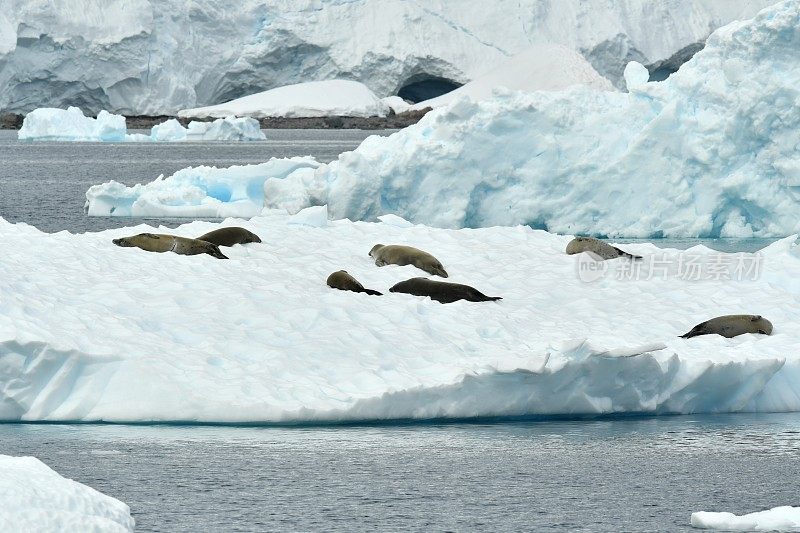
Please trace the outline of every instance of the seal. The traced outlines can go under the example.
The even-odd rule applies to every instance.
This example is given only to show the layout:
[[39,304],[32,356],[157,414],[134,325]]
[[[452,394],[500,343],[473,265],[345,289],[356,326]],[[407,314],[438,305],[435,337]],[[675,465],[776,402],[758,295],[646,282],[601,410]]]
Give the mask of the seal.
[[566,248],[566,254],[572,255],[584,252],[591,252],[604,260],[620,257],[626,257],[632,259],[642,259],[642,257],[625,252],[601,240],[590,237],[576,237],[569,242]]
[[219,249],[217,245],[206,241],[165,234],[142,233],[137,235],[112,240],[115,245],[123,247],[137,247],[147,251],[163,253],[170,251],[183,255],[187,255],[208,254],[219,259],[229,259]]
[[345,270],[341,270],[330,274],[327,280],[327,285],[332,288],[342,290],[364,293],[371,295],[383,295],[380,292],[366,288]]
[[412,265],[430,274],[447,278],[448,276],[442,265],[433,255],[413,247],[400,245],[387,245],[377,244],[370,250],[369,255],[375,260],[375,264],[380,267],[390,264],[400,265],[398,266]]
[[773,330],[773,326],[770,321],[759,315],[725,315],[708,320],[697,325],[685,334],[680,336],[682,338],[691,338],[697,336],[711,334],[717,334],[725,337],[730,338],[746,333],[757,333],[767,335],[771,335]]
[[494,301],[502,299],[502,297],[493,297],[487,296],[476,289],[468,285],[446,282],[442,282],[419,277],[399,282],[390,288],[390,292],[406,293],[418,296],[426,296],[441,303],[451,303],[460,300],[465,300],[473,302]]
[[218,246],[224,246],[229,247],[236,244],[257,243],[262,243],[261,239],[253,233],[241,227],[225,227],[206,233],[196,239],[209,242]]

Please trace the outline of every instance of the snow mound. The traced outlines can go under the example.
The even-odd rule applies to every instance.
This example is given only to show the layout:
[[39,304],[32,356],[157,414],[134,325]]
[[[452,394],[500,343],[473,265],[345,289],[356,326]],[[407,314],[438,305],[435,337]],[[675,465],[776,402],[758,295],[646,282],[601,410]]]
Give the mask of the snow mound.
[[64,478],[34,457],[13,457],[0,454],[0,531],[22,531],[36,533],[70,531],[93,532],[134,532],[134,522],[128,506],[120,501],[105,495],[83,484]]
[[561,233],[578,233],[636,237],[758,237],[785,236],[798,230],[800,217],[800,107],[797,103],[800,84],[800,2],[791,0],[763,10],[754,20],[728,25],[709,37],[706,47],[665,82],[639,84],[640,75],[633,73],[631,93],[602,92],[580,87],[558,92],[497,93],[493,99],[475,103],[463,98],[427,114],[420,122],[386,138],[369,137],[356,150],[316,169],[302,169],[283,179],[268,179],[265,184],[265,206],[293,212],[306,206],[327,204],[332,217],[373,221],[379,214],[394,213],[412,222],[450,228],[524,224]]
[[[72,0],[68,2],[26,1],[0,11],[0,110],[24,113],[41,106],[64,107],[78,102],[93,114],[103,108],[128,115],[171,115],[180,109],[216,104],[272,88],[314,80],[345,78],[360,81],[380,96],[391,95],[414,80],[442,78],[463,84],[484,73],[488,68],[536,43],[557,43],[582,53],[597,71],[623,89],[622,72],[628,61],[635,60],[645,65],[674,70],[715,29],[735,19],[748,18],[774,0],[679,0],[643,3],[639,0],[499,0],[487,9],[485,0],[410,2],[406,0],[354,1],[243,0],[233,9],[225,2],[188,2],[184,0]],[[191,44],[182,47],[176,36]]]
[[90,187],[86,194],[85,208],[89,216],[124,216],[146,217],[153,216],[211,218],[232,216],[251,217],[261,213],[264,204],[263,187],[267,177],[284,176],[299,168],[315,168],[320,165],[312,157],[295,157],[288,159],[271,159],[266,163],[225,168],[203,166],[185,168],[166,178],[162,175],[152,182],[129,187],[113,180],[103,184]]
[[108,113],[101,110],[96,119],[91,117],[84,116],[83,112],[78,107],[70,107],[66,110],[53,108],[39,108],[27,114],[24,119],[22,127],[18,132],[18,139],[23,140],[71,141],[104,141],[119,142],[125,140],[126,130],[125,117]]
[[738,516],[727,512],[696,512],[691,514],[691,525],[696,528],[709,529],[717,529],[729,531],[797,531],[800,527],[800,507],[782,506],[767,510]]
[[[247,221],[195,222],[173,229],[139,226],[85,234],[43,233],[30,226],[0,221],[0,238],[6,249],[0,276],[0,420],[274,422],[449,418],[489,416],[699,413],[800,410],[800,352],[794,325],[800,321],[799,259],[789,252],[792,239],[778,241],[758,254],[728,255],[697,247],[688,252],[659,249],[650,244],[626,245],[626,250],[646,257],[636,265],[673,265],[673,269],[637,279],[624,276],[631,262],[618,259],[605,262],[603,276],[592,283],[581,281],[579,260],[563,252],[570,238],[522,227],[450,230],[401,224],[397,218],[378,223],[327,221],[320,206],[293,217],[273,211]],[[503,296],[500,302],[440,304],[427,298],[387,292],[394,283],[425,274],[412,266],[376,267],[367,252],[377,243],[409,244],[433,253],[447,267],[450,281],[472,285],[489,296]],[[111,239],[149,231],[194,237],[228,224],[242,226],[260,236],[263,242],[224,248],[229,260],[116,247]],[[776,328],[771,336],[678,338],[694,325],[715,315],[752,312],[769,318]],[[731,280],[720,277],[692,280],[677,270],[689,253],[711,265],[758,262],[757,276]],[[329,273],[345,268],[365,286],[385,293],[379,297],[330,289],[325,282]]]
[[614,90],[613,85],[596,71],[586,59],[577,52],[564,46],[548,44],[540,44],[529,49],[506,60],[489,72],[444,95],[415,104],[412,109],[438,108],[465,96],[476,102],[492,97],[494,89],[501,87],[512,90],[529,91],[545,90],[550,91],[558,91],[574,85],[581,85],[600,90]]
[[358,117],[385,116],[390,107],[375,95],[367,86],[359,82],[344,80],[330,80],[302,83],[281,87],[236,99],[219,105],[183,110],[177,114],[182,117],[223,117],[229,115],[247,116],[260,118],[267,117],[308,117],[347,116]]

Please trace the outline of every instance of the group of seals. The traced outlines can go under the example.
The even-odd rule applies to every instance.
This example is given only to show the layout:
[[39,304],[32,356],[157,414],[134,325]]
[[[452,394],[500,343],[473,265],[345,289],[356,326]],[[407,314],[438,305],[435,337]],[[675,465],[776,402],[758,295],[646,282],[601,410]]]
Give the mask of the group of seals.
[[229,259],[220,251],[219,246],[229,246],[253,242],[260,243],[261,239],[250,231],[240,227],[226,227],[205,234],[195,239],[166,234],[141,233],[136,235],[112,240],[113,244],[123,247],[137,247],[146,251],[161,253],[166,252],[172,252],[182,255],[208,254],[219,259]]
[[[697,336],[711,334],[717,334],[727,338],[731,338],[746,333],[753,333],[771,335],[773,327],[770,321],[759,315],[724,315],[702,322],[680,337],[688,339]],[[593,254],[593,257],[604,260],[624,257],[635,260],[642,259],[642,257],[628,253],[605,242],[591,237],[576,237],[566,246],[566,254],[571,255],[586,252]]]
[[[501,297],[488,297],[473,287],[462,284],[442,282],[425,278],[418,277],[399,282],[390,288],[389,292],[404,293],[420,296],[426,296],[441,303],[450,303],[460,300],[465,300],[473,302],[494,301],[502,299]],[[441,263],[431,254],[413,247],[401,245],[388,245],[376,244],[368,253],[379,267],[391,264],[402,266],[412,265],[428,273],[446,278],[448,275]],[[380,292],[364,288],[362,284],[345,271],[341,270],[331,274],[327,280],[327,285],[333,288],[381,296]]]

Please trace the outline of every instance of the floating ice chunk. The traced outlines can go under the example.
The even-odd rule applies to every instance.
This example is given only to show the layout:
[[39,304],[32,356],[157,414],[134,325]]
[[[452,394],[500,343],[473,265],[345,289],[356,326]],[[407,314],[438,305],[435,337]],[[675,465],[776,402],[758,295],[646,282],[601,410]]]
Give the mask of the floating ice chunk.
[[316,168],[320,164],[311,157],[297,157],[288,159],[274,159],[258,165],[235,166],[223,168],[201,166],[183,169],[168,177],[159,176],[156,180],[145,185],[139,184],[129,187],[115,181],[93,186],[86,193],[86,211],[89,216],[133,216],[206,217],[249,217],[257,215],[263,210],[264,182],[267,178],[284,176],[299,168]]
[[691,516],[691,523],[692,527],[704,529],[716,529],[728,531],[797,531],[800,527],[800,507],[782,506],[767,510],[738,516],[728,512],[694,512]]
[[61,531],[91,531],[115,533],[134,532],[134,521],[127,505],[92,488],[61,476],[36,458],[0,455],[0,531],[52,532]]
[[630,91],[643,87],[649,80],[649,71],[642,64],[635,61],[630,61],[626,66],[623,73],[626,84],[627,90]]
[[70,107],[66,110],[53,108],[39,108],[27,114],[17,136],[21,140],[72,141],[105,141],[120,142],[125,140],[126,128],[125,117],[111,114],[101,110],[96,119],[91,117],[84,116],[83,112],[77,107]]
[[211,122],[203,122],[193,121],[188,124],[187,139],[192,140],[221,141],[254,141],[267,139],[265,135],[261,130],[259,122],[253,118],[247,117],[241,117],[229,116],[222,119],[218,119]]
[[170,119],[162,123],[156,125],[152,127],[150,136],[153,141],[169,142],[173,142],[186,140],[187,134],[187,130],[180,123],[177,119]]

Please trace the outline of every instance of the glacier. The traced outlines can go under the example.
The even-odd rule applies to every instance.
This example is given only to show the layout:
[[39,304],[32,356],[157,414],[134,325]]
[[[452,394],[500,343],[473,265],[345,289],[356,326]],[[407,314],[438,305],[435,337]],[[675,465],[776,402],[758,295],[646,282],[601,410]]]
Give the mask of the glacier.
[[800,527],[800,507],[780,506],[769,510],[751,513],[739,516],[725,512],[696,512],[691,514],[691,525],[696,528],[703,529],[711,529],[729,531],[797,531]]
[[[86,234],[44,233],[31,226],[0,221],[0,238],[8,250],[0,266],[0,414],[2,421],[293,423],[512,416],[592,416],[623,413],[648,414],[800,411],[800,355],[794,327],[800,319],[800,258],[793,253],[794,238],[779,240],[757,254],[722,254],[701,246],[685,251],[658,248],[648,243],[625,245],[629,251],[645,256],[642,265],[672,264],[672,268],[634,280],[625,276],[626,261],[606,261],[604,275],[589,282],[580,276],[580,260],[563,252],[570,238],[520,226],[454,230],[431,228],[388,215],[380,222],[329,221],[325,207],[314,207],[292,216],[272,210],[248,221],[229,219],[221,223],[195,221],[172,230],[141,225]],[[366,253],[376,243],[409,244],[435,253],[449,271],[450,279],[505,298],[498,302],[441,304],[426,298],[386,292],[396,282],[423,274],[412,266],[377,268]],[[142,232],[163,232],[194,237],[224,225],[240,225],[261,236],[263,243],[226,247],[227,261],[113,246],[111,239]],[[775,326],[772,336],[746,335],[731,339],[711,335],[688,340],[677,337],[702,320],[729,313],[757,313],[769,318]],[[757,277],[688,279],[675,267],[690,256],[707,263],[758,260]],[[344,268],[364,284],[386,294],[378,297],[330,289],[324,283],[329,273]]]
[[[554,232],[619,237],[781,237],[800,231],[800,91],[800,32],[800,2],[790,0],[766,9],[750,21],[733,23],[713,33],[702,51],[664,82],[644,82],[644,66],[632,62],[626,70],[630,93],[601,91],[586,87],[528,93],[496,89],[493,98],[475,103],[465,96],[429,113],[417,123],[387,137],[372,136],[328,165],[312,165],[265,178],[263,197],[230,216],[252,216],[254,205],[293,213],[311,205],[327,205],[333,219],[374,220],[382,214],[395,214],[412,222],[450,228],[524,224]],[[148,190],[149,183],[128,189],[105,184],[104,205],[95,209],[88,194],[89,212],[107,216],[111,209]],[[172,213],[170,204],[161,209],[151,201],[147,212],[153,215]],[[177,182],[168,177],[157,184],[159,192]],[[235,180],[232,168],[225,180]]]
[[15,457],[0,454],[0,531],[19,531],[43,533],[67,531],[125,533],[134,531],[134,520],[127,505],[78,482],[64,478],[34,457]]
[[530,92],[539,90],[558,91],[574,85],[582,85],[599,90],[614,90],[613,85],[603,77],[578,53],[564,46],[547,44],[535,46],[504,61],[490,71],[454,90],[438,97],[413,104],[412,109],[438,108],[465,96],[474,101],[479,101],[492,97],[494,89],[501,87],[506,89]]
[[700,46],[711,31],[731,21],[749,17],[774,0],[681,0],[645,5],[639,0],[498,0],[489,11],[482,0],[414,2],[402,0],[360,1],[324,0],[287,0],[279,3],[249,0],[238,3],[235,11],[222,0],[73,0],[65,3],[42,0],[4,0],[0,15],[0,111],[26,113],[38,107],[80,107],[94,115],[103,109],[126,115],[172,115],[181,109],[218,104],[265,90],[295,83],[345,78],[364,83],[379,96],[395,95],[404,87],[421,81],[442,79],[461,84],[477,78],[503,60],[540,43],[559,44],[580,52],[598,72],[621,88],[623,67],[633,59],[656,71],[671,72]]
[[260,129],[260,123],[254,118],[229,116],[209,122],[191,121],[185,129],[176,119],[170,119],[153,127],[149,136],[139,133],[128,134],[125,116],[112,114],[104,110],[100,112],[96,118],[85,116],[78,107],[70,107],[66,110],[54,108],[39,108],[26,115],[21,128],[18,132],[18,139],[26,141],[138,142],[156,141],[160,142],[197,141],[252,141],[263,140],[267,137]]

